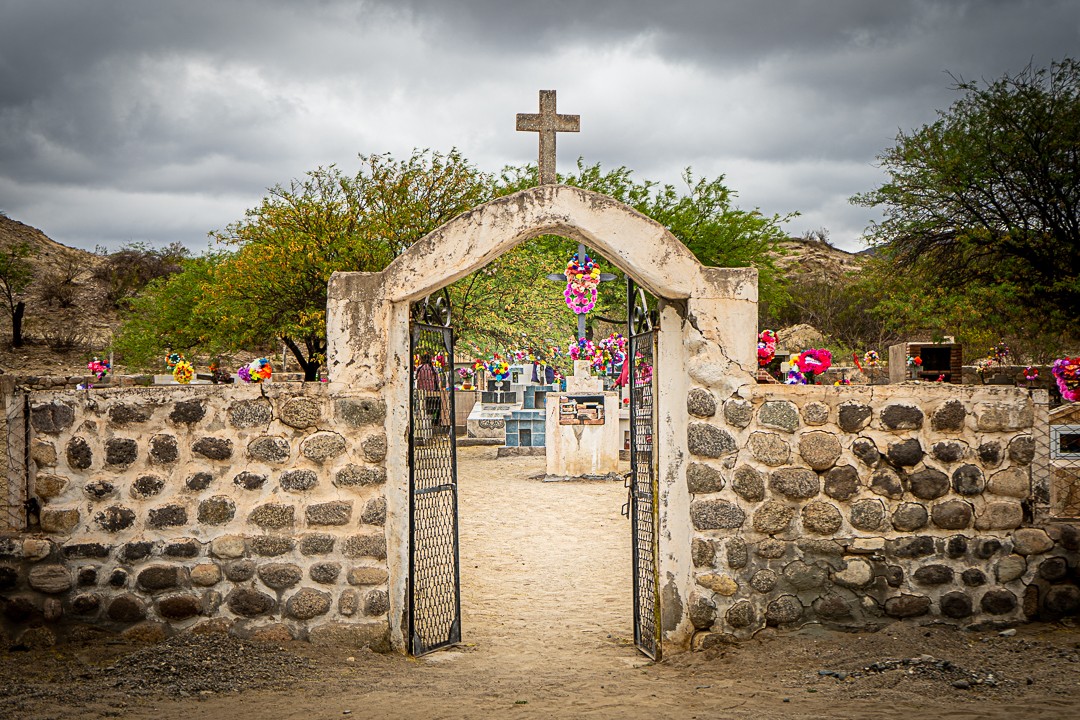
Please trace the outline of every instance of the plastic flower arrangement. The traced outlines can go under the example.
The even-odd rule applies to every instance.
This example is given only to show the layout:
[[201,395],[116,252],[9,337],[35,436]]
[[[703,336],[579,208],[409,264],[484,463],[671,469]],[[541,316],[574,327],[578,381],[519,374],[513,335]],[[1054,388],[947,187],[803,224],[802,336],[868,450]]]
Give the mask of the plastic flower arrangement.
[[1011,356],[1011,350],[1006,342],[1001,341],[991,349],[992,358],[999,364],[1006,365]]
[[258,358],[245,366],[241,366],[238,371],[238,377],[243,381],[247,383],[257,383],[270,380],[272,373],[272,366],[267,358]]
[[802,352],[798,357],[797,364],[801,373],[808,376],[818,375],[823,373],[831,367],[832,356],[830,351],[826,349],[810,349]]
[[921,367],[922,363],[921,357],[917,356],[907,356],[906,363],[908,367]]
[[468,381],[472,379],[475,375],[475,369],[470,368],[461,367],[463,368],[458,368],[456,372],[462,381]]
[[612,366],[620,366],[625,362],[627,341],[620,333],[613,333],[601,340],[598,344],[593,361],[593,368],[603,370]]
[[100,381],[107,375],[111,368],[110,363],[103,361],[96,357],[94,357],[87,365],[88,370],[95,375],[98,381]]
[[991,369],[995,361],[993,357],[986,357],[975,361],[974,364],[977,374],[981,377]]
[[190,362],[181,359],[174,365],[172,374],[175,381],[181,384],[187,384],[191,382],[194,377],[194,368]]
[[172,372],[178,363],[184,360],[184,355],[181,353],[171,353],[165,357],[165,364],[168,371]]
[[771,363],[775,357],[777,341],[775,332],[767,329],[761,332],[759,336],[759,341],[757,345],[757,355],[759,367],[764,367]]
[[564,297],[568,307],[576,314],[584,314],[590,311],[595,305],[597,298],[597,289],[600,279],[600,270],[597,264],[587,255],[581,260],[576,252],[567,264],[565,273],[567,281]]
[[494,354],[490,359],[485,362],[485,367],[490,375],[497,381],[501,381],[507,378],[510,372],[508,363],[498,354]]
[[212,383],[216,384],[227,383],[230,373],[223,368],[219,360],[217,358],[208,366],[211,373],[211,379]]
[[572,360],[591,360],[596,353],[596,349],[592,342],[586,338],[580,338],[569,345],[569,355]]
[[1051,368],[1052,375],[1055,379],[1062,398],[1070,402],[1076,402],[1080,397],[1080,356],[1072,358],[1067,357],[1055,360]]
[[794,366],[789,369],[785,380],[785,384],[794,385],[803,384],[807,384],[807,378]]
[[877,352],[873,350],[869,350],[864,354],[863,358],[863,362],[869,367],[876,367],[879,363],[879,356]]
[[653,375],[653,368],[652,364],[647,362],[645,356],[640,353],[636,353],[634,362],[635,370],[635,386],[639,387],[651,382]]

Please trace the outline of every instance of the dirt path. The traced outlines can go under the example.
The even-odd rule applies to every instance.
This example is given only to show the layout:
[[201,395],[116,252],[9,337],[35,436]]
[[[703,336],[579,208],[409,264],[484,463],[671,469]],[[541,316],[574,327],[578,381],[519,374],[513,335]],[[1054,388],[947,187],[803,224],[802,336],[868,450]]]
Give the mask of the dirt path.
[[[460,501],[464,645],[417,659],[295,644],[284,648],[299,664],[308,657],[315,667],[300,683],[283,679],[271,689],[222,694],[167,695],[149,674],[122,676],[100,670],[134,648],[97,643],[28,653],[0,654],[0,718],[65,720],[70,717],[183,718],[275,720],[355,717],[388,718],[741,718],[756,720],[814,718],[1066,718],[1080,710],[1080,632],[1071,626],[1022,626],[1014,637],[936,627],[900,626],[871,635],[839,634],[812,627],[793,633],[762,632],[758,638],[720,653],[676,655],[652,665],[632,647],[629,584],[629,530],[619,511],[625,492],[619,483],[543,483],[530,477],[543,472],[543,458],[495,459],[493,448],[460,449]],[[281,658],[279,649],[244,645],[243,673],[223,661],[193,658],[194,667],[237,676]],[[176,662],[162,645],[150,662]]]

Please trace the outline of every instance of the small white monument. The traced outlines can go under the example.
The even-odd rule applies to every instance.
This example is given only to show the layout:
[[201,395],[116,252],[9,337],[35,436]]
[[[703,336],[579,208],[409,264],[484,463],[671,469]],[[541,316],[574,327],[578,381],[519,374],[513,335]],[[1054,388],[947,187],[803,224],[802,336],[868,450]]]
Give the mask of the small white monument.
[[567,378],[567,391],[549,394],[546,407],[547,476],[559,477],[603,476],[618,473],[619,451],[622,446],[619,425],[619,396],[618,392],[604,392],[602,380],[589,375],[589,361],[574,361],[574,375]]

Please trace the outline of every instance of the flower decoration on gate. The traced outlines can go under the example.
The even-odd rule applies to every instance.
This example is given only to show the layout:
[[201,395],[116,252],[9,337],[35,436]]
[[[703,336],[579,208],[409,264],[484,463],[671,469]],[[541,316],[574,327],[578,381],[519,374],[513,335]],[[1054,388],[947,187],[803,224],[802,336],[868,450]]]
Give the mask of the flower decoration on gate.
[[563,296],[569,308],[576,314],[584,314],[590,311],[595,305],[597,298],[597,288],[600,281],[600,270],[595,261],[586,254],[582,261],[576,252],[566,266],[565,275],[568,282]]
[[863,361],[867,366],[872,368],[877,366],[879,363],[879,356],[877,352],[873,350],[870,350],[865,353],[863,357]]
[[759,341],[757,345],[757,355],[759,367],[764,367],[771,363],[775,357],[777,342],[776,334],[771,330],[766,329],[761,332],[759,336]]
[[165,357],[165,364],[168,371],[172,372],[178,363],[184,360],[184,355],[181,353],[171,353]]
[[175,381],[180,384],[187,384],[191,382],[194,377],[194,368],[191,363],[181,358],[174,366],[172,374]]
[[653,366],[641,352],[635,354],[634,364],[635,370],[635,387],[639,387],[646,384],[650,383],[653,377]]
[[103,380],[110,370],[111,366],[109,362],[101,360],[95,356],[87,365],[88,370],[95,375],[98,381]]
[[796,363],[801,373],[809,376],[822,374],[830,368],[832,359],[831,352],[826,349],[811,349],[803,351],[799,356]]
[[1055,379],[1062,398],[1070,402],[1076,402],[1080,397],[1080,356],[1071,358],[1067,357],[1055,360],[1051,368],[1052,375]]

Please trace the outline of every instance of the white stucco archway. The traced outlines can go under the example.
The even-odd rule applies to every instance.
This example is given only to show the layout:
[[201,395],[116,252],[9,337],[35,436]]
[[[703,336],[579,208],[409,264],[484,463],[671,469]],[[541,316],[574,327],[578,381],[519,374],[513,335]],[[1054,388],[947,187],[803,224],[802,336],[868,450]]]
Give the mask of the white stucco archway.
[[380,273],[335,273],[330,282],[327,320],[329,381],[342,392],[380,393],[386,402],[387,539],[391,635],[395,647],[404,648],[408,552],[408,507],[409,339],[409,304],[479,269],[525,241],[548,233],[579,240],[594,249],[659,299],[658,387],[659,573],[663,641],[670,650],[687,646],[692,630],[687,614],[687,600],[692,585],[690,502],[684,471],[688,461],[686,396],[691,380],[723,388],[731,394],[748,394],[755,362],[757,272],[753,269],[721,269],[702,266],[688,249],[661,225],[609,197],[577,188],[549,184],[494,200],[461,215],[422,238]]

